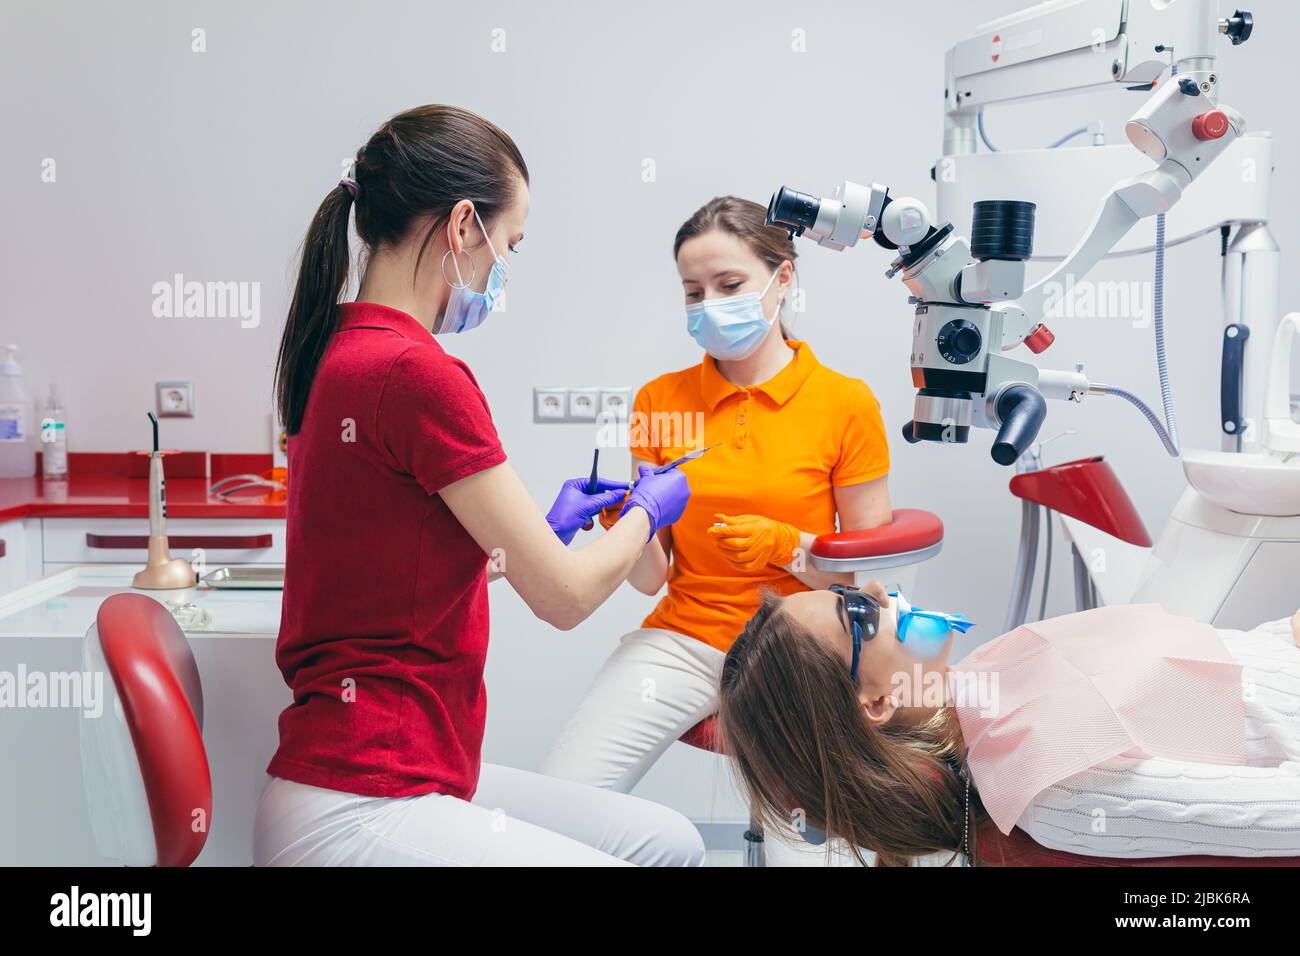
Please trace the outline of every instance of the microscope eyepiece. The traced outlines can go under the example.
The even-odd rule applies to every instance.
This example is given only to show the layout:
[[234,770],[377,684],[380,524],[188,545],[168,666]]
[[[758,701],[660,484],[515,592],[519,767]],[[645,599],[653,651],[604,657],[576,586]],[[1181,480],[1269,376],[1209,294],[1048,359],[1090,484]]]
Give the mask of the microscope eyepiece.
[[792,235],[800,235],[806,229],[811,227],[816,223],[822,200],[818,197],[782,186],[772,195],[766,214],[766,224],[783,226],[789,230]]
[[971,254],[978,260],[1002,260],[1023,261],[1031,258],[1036,206],[1033,202],[1009,200],[982,200],[975,202],[970,237]]

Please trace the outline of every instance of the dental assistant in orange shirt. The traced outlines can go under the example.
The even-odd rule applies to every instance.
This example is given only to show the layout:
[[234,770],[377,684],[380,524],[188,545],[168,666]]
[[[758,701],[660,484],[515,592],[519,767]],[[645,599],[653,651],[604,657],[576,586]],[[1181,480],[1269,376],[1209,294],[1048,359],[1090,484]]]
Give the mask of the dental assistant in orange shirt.
[[758,607],[764,589],[784,595],[851,581],[851,575],[815,571],[808,556],[813,539],[828,532],[875,527],[890,521],[888,445],[878,403],[867,384],[821,365],[808,344],[791,338],[779,314],[793,284],[795,248],[785,231],[764,225],[765,207],[736,197],[719,197],[702,206],[676,233],[674,252],[685,295],[687,330],[706,352],[700,364],[655,378],[638,392],[629,428],[634,477],[698,448],[717,446],[686,465],[693,495],[678,523],[651,538],[627,579],[641,592],[655,596],[667,583],[667,593],[638,629],[626,634],[597,675],[587,695],[540,767],[542,773],[628,792],[675,739],[717,709],[718,681],[725,653]]

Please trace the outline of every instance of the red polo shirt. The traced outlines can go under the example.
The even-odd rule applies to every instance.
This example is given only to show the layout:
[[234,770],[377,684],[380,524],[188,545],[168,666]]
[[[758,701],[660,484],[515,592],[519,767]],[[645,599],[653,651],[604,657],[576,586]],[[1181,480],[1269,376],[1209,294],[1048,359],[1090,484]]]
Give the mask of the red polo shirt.
[[485,555],[437,494],[444,486],[506,460],[485,399],[467,365],[446,354],[428,331],[405,313],[369,302],[340,305],[340,323],[313,381],[301,430],[288,441],[287,555],[283,610],[275,657],[294,700],[279,718],[280,744],[267,772],[300,783],[364,795],[396,797],[436,791],[468,799],[476,789],[486,708],[483,674],[489,631]]

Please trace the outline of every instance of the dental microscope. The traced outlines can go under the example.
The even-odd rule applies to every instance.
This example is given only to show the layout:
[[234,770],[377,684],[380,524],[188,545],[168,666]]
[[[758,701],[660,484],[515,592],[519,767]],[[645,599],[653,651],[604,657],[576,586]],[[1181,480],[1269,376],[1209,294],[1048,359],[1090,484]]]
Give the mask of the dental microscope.
[[[1138,405],[1161,433],[1153,415],[1131,393],[1087,379],[1080,364],[1071,370],[1043,369],[1013,353],[1020,345],[1039,355],[1051,347],[1055,336],[1044,322],[1052,305],[1051,292],[1086,275],[1139,220],[1170,210],[1193,181],[1246,130],[1243,116],[1217,98],[1218,78],[1210,45],[1214,33],[1224,35],[1235,45],[1250,35],[1251,17],[1239,11],[1230,19],[1211,16],[1212,4],[1185,0],[1176,7],[1177,23],[1162,22],[1179,44],[1152,44],[1150,52],[1115,60],[1112,79],[1123,80],[1130,72],[1154,92],[1125,125],[1127,140],[1156,165],[1117,183],[1104,198],[1086,234],[1050,274],[1026,288],[1026,264],[1033,251],[1036,204],[1012,199],[976,200],[969,237],[958,235],[950,222],[936,225],[926,205],[913,197],[893,197],[886,186],[845,181],[825,197],[782,186],[771,197],[766,221],[839,252],[867,238],[896,255],[884,275],[901,279],[915,308],[910,363],[916,393],[913,416],[902,428],[906,441],[966,443],[972,426],[997,430],[990,454],[999,465],[1012,465],[1035,440],[1046,416],[1048,399],[1079,402],[1089,394],[1117,394]],[[1066,4],[1044,4],[1027,12],[1057,23],[1062,33],[1079,25],[1060,22],[1074,13]],[[963,116],[961,88],[946,92],[950,117],[974,123],[974,113]],[[1136,30],[1161,28],[1138,22],[1133,8],[1125,40],[1131,47]],[[1167,63],[1153,64],[1153,54],[1171,52],[1172,77],[1160,77]],[[1003,67],[1016,65],[1006,52],[992,56]],[[1089,56],[1086,42],[1078,50]]]

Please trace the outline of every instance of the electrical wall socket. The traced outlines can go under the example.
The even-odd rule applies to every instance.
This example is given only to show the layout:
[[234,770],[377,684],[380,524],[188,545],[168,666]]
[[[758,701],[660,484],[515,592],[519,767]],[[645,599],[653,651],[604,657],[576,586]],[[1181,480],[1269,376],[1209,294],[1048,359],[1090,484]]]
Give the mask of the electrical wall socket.
[[570,420],[594,422],[597,418],[600,390],[593,388],[574,388],[569,390],[568,415]]
[[632,390],[628,387],[606,387],[590,386],[574,387],[554,386],[540,387],[534,386],[533,391],[533,423],[594,423],[605,416],[624,417],[630,413]]
[[616,388],[614,389],[602,389],[600,393],[600,411],[602,415],[618,417],[625,417],[630,415],[632,402],[632,390],[628,388]]
[[568,408],[567,388],[540,388],[534,387],[534,422],[538,423],[547,422],[562,422],[567,420]]
[[156,382],[156,409],[158,417],[186,417],[193,418],[195,414],[195,393],[193,383],[188,381],[173,380]]

